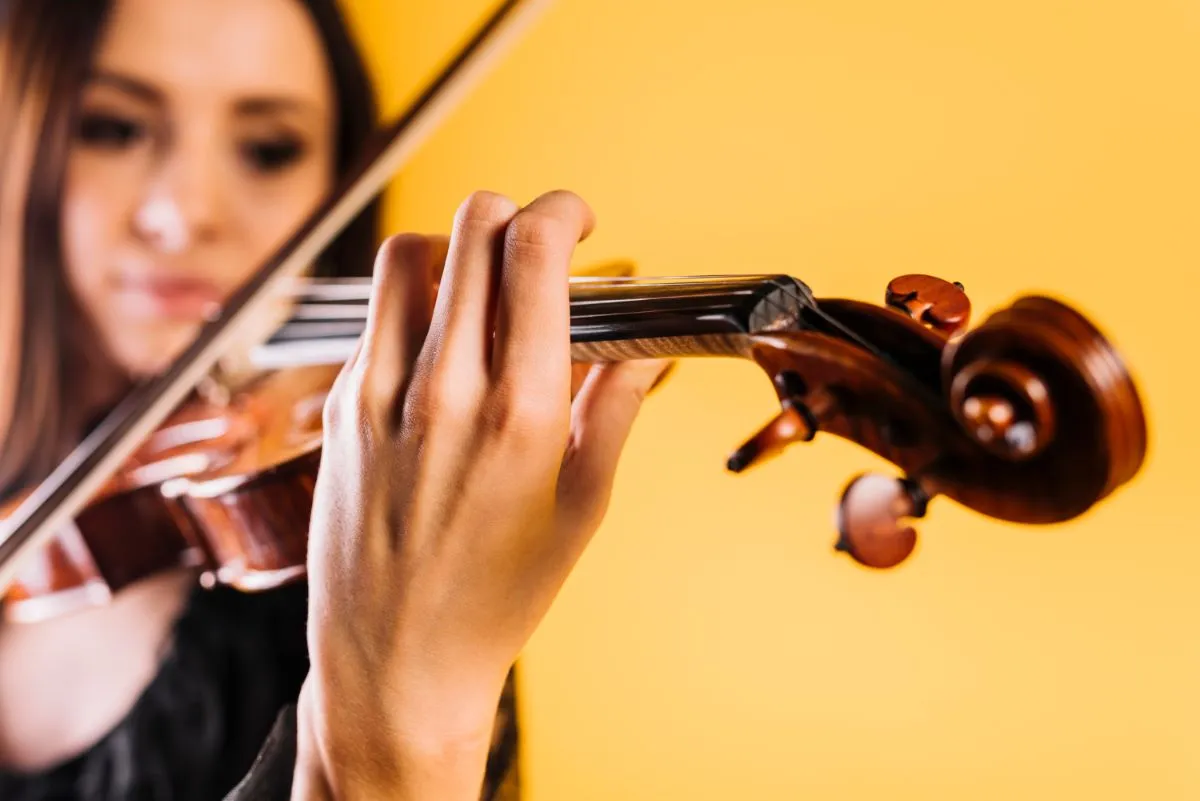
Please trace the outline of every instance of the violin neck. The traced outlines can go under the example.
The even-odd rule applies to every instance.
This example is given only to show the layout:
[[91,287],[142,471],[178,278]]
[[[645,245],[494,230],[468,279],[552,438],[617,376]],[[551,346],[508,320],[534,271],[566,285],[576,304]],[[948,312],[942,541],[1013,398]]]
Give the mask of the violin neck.
[[597,362],[643,358],[740,355],[746,351],[751,336],[803,327],[805,309],[815,306],[807,286],[785,275],[758,275],[753,276],[593,279],[573,283],[570,292],[570,308],[572,356],[576,361]]
[[[739,356],[747,353],[753,335],[808,329],[817,307],[808,286],[787,275],[584,278],[570,280],[570,331],[573,361],[600,362],[648,358],[704,356]],[[339,363],[348,360],[364,327],[370,287],[369,281],[349,280],[307,284],[290,319],[251,355],[255,366],[266,369]]]

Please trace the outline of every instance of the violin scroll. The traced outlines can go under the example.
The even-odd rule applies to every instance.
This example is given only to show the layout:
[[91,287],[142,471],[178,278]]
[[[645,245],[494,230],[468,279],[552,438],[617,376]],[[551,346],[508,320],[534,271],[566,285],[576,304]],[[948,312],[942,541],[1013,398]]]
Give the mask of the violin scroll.
[[972,331],[964,330],[971,306],[961,286],[928,276],[908,275],[890,282],[883,307],[842,299],[821,299],[816,304],[838,324],[863,338],[861,342],[838,336],[836,329],[787,331],[754,337],[751,356],[772,379],[783,411],[729,457],[728,468],[737,473],[778,453],[793,442],[809,442],[822,431],[856,443],[901,468],[905,477],[859,476],[846,487],[837,508],[837,548],[867,567],[891,568],[912,554],[918,537],[909,520],[923,518],[931,501],[940,494],[992,518],[1024,524],[1052,524],[1078,517],[1134,476],[1144,461],[1147,438],[1145,416],[1135,385],[1112,345],[1083,315],[1063,303],[1044,297],[1024,297],[992,315]]
[[[1098,329],[1079,312],[1056,300],[1038,296],[1021,298],[988,318],[982,326],[947,346],[943,360],[943,383],[951,412],[976,445],[989,453],[998,497],[1025,501],[1008,512],[1007,518],[1022,523],[1055,523],[1078,516],[1133,478],[1144,462],[1148,436],[1144,411],[1136,387],[1120,356]],[[997,505],[981,496],[974,502],[989,510]]]
[[977,442],[999,456],[1010,459],[1029,459],[1044,449],[1053,438],[1055,413],[1048,390],[1040,377],[1025,365],[1011,361],[983,358],[965,366],[954,375],[949,388],[951,409],[960,423]]

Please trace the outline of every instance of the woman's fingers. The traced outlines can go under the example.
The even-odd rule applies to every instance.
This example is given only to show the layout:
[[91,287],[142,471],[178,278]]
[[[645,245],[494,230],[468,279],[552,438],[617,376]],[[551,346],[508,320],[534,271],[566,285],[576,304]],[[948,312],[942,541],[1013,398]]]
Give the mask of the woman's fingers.
[[585,384],[592,371],[602,369],[602,365],[580,362],[572,363],[571,372],[571,399],[574,400]]
[[[314,499],[309,553],[311,676],[319,751],[346,758],[341,775],[369,774],[397,763],[397,747],[473,740],[489,732],[502,679],[545,613],[604,514],[621,451],[645,396],[659,377],[666,363],[630,362],[594,367],[572,405],[569,399],[585,369],[570,363],[569,263],[576,247],[593,227],[592,211],[576,195],[554,191],[522,209],[502,196],[479,192],[461,206],[451,238],[395,237],[380,251],[362,349],[346,373],[334,409],[344,422],[329,427]],[[400,402],[404,413],[399,425],[393,418]],[[436,303],[428,298],[441,278]]]
[[542,195],[516,214],[506,229],[501,283],[498,291],[492,364],[492,373],[497,392],[509,399],[519,395],[532,395],[539,402],[560,404],[565,415],[570,397],[570,355],[569,268],[576,245],[590,233],[594,225],[594,215],[586,203],[574,193],[559,191]]
[[586,538],[604,515],[621,453],[646,396],[674,363],[666,360],[643,360],[599,365],[592,370],[574,402],[570,446],[560,475],[558,495],[560,530],[575,532]]
[[507,226],[519,210],[518,204],[508,198],[494,193],[481,191],[475,193],[460,205],[456,216],[438,292],[424,355],[433,371],[442,366],[453,374],[448,380],[472,378],[466,371],[476,371],[476,375],[486,375],[491,344],[495,286],[498,276],[498,263]]
[[373,419],[391,429],[394,424],[394,414],[415,360],[423,345],[430,321],[433,280],[433,260],[439,257],[436,244],[426,237],[414,233],[390,237],[378,251],[373,276],[373,284],[364,331],[352,370],[357,376],[362,403],[366,404]]

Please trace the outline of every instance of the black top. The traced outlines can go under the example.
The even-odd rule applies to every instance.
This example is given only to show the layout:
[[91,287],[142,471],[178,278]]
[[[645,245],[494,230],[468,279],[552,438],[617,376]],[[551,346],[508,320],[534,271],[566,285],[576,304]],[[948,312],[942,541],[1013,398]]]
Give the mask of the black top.
[[249,773],[227,797],[224,801],[288,801],[293,783],[293,772],[297,751],[297,730],[296,709],[295,705],[288,705],[280,714],[276,723]]
[[[126,716],[112,731],[87,751],[48,770],[34,773],[0,772],[0,798],[4,801],[221,801],[244,778],[263,750],[253,781],[239,790],[245,798],[287,798],[295,756],[295,703],[308,668],[306,634],[307,586],[301,581],[275,591],[247,594],[227,588],[206,590],[196,587],[177,623],[159,672]],[[484,798],[517,801],[517,731],[511,682],[500,712],[501,727],[489,766]],[[492,793],[499,784],[507,788],[503,796]],[[263,746],[274,726],[274,740]],[[262,795],[266,786],[275,794]]]
[[213,801],[222,798],[248,771],[283,705],[294,702],[308,669],[306,639],[306,585],[299,583],[272,592],[245,594],[225,587],[207,591],[197,586],[175,626],[158,673],[124,718],[102,739],[85,752],[50,769],[34,773],[0,772],[0,798],[8,801]]

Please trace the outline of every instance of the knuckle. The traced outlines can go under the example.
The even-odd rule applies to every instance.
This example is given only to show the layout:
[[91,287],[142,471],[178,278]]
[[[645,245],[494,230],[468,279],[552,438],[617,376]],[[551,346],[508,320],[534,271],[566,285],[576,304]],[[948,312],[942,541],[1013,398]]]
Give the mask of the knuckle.
[[342,439],[348,436],[361,445],[361,439],[376,430],[379,422],[387,419],[386,412],[390,405],[388,398],[390,393],[385,394],[378,389],[378,383],[370,381],[370,366],[360,362],[339,377],[338,382],[326,398],[322,413],[324,426],[335,438]]
[[353,380],[345,380],[339,379],[339,382],[327,396],[322,409],[322,423],[325,431],[335,436],[339,436],[348,428],[357,428],[358,408],[358,394],[356,384]]
[[542,212],[530,210],[524,210],[516,215],[509,224],[506,233],[506,248],[509,252],[542,253],[555,247],[563,239],[564,228],[562,222],[554,217]]
[[353,369],[351,364],[347,364],[340,369],[325,396],[322,409],[322,422],[324,429],[338,428],[344,418],[345,407],[348,395],[354,382],[352,374]]
[[500,194],[484,190],[472,192],[461,204],[456,214],[457,228],[478,228],[494,229],[504,226],[518,210],[517,204],[509,198]]
[[389,270],[400,266],[425,263],[430,257],[431,244],[427,237],[414,233],[401,233],[388,236],[381,244],[377,253],[376,270]]
[[469,425],[476,412],[476,405],[472,395],[445,369],[439,369],[424,377],[410,388],[409,407],[422,419],[441,425],[456,427]]
[[586,204],[581,196],[572,190],[559,188],[547,191],[542,194],[537,200],[541,202],[561,203],[574,205],[578,207],[584,207]]
[[322,426],[324,431],[329,432],[337,432],[340,428],[343,415],[341,407],[342,403],[340,392],[334,391],[327,395],[323,404],[322,413]]
[[523,440],[547,435],[554,431],[563,416],[559,403],[539,393],[502,388],[489,397],[484,416],[488,430],[506,437],[517,437]]
[[358,381],[356,382],[355,405],[358,410],[373,419],[382,420],[389,418],[389,411],[394,402],[397,390],[396,383],[388,373],[392,372],[375,362],[369,362],[362,367]]

